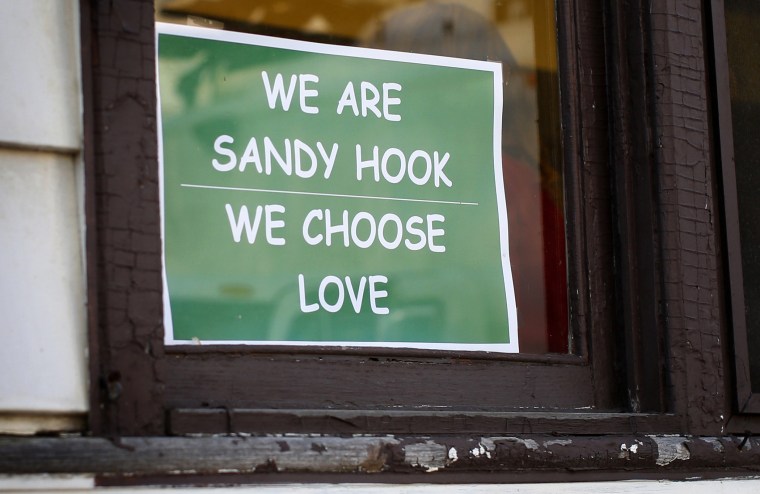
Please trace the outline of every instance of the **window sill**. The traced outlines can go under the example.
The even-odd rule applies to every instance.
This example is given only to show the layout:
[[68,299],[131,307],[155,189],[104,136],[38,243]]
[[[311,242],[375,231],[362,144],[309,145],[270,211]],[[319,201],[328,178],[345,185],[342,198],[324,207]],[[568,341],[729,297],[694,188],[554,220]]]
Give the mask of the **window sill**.
[[508,436],[480,435],[441,436],[351,435],[278,435],[265,436],[131,437],[110,439],[81,437],[0,437],[0,471],[18,474],[95,474],[98,485],[163,483],[182,484],[222,484],[299,481],[437,482],[535,482],[630,479],[637,478],[680,479],[709,478],[756,475],[760,464],[760,438],[663,436],[659,435],[567,435],[535,434]]

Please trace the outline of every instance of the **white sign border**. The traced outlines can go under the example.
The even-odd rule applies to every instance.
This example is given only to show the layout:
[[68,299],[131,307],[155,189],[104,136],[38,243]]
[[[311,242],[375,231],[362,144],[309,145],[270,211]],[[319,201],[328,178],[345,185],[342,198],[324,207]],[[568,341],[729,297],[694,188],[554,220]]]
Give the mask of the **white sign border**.
[[[517,312],[510,258],[506,199],[503,184],[501,141],[503,94],[502,65],[496,62],[463,59],[433,55],[391,51],[368,48],[332,45],[192,26],[157,22],[155,35],[157,87],[157,125],[158,145],[162,271],[164,319],[164,345],[169,346],[193,345],[300,346],[311,346],[349,348],[399,348],[458,351],[478,351],[508,353],[519,353]],[[159,65],[158,46],[160,34],[212,40],[321,54],[458,68],[491,72],[494,77],[494,119],[493,152],[496,195],[499,221],[501,260],[507,308],[509,343],[480,344],[408,342],[272,341],[240,340],[174,340],[172,312],[170,306],[165,254],[165,236],[163,134],[159,80]]]

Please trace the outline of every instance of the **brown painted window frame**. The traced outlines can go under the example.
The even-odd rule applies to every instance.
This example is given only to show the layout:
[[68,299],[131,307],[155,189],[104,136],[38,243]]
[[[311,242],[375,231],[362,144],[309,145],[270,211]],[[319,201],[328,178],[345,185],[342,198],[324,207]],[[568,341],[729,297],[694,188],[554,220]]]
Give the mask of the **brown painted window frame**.
[[[720,165],[720,175],[722,186],[723,225],[725,257],[724,261],[727,273],[726,294],[732,335],[734,381],[735,387],[735,407],[740,414],[760,414],[760,393],[753,392],[750,371],[750,359],[748,342],[748,330],[745,306],[744,280],[742,264],[742,251],[740,234],[738,198],[734,154],[733,127],[730,93],[726,20],[723,0],[712,0],[709,4],[711,16],[713,80],[714,102],[714,125],[717,144],[717,159]],[[744,429],[760,430],[760,417],[750,417],[741,420]]]
[[163,344],[156,124],[154,25],[152,1],[82,2],[86,141],[86,203],[90,345],[92,385],[90,427],[95,434],[140,435],[253,432],[316,432],[339,433],[518,431],[527,432],[578,432],[577,419],[593,420],[601,432],[676,432],[682,428],[669,412],[663,365],[664,355],[659,310],[658,252],[651,171],[633,174],[634,166],[652,152],[650,104],[652,100],[644,2],[613,3],[585,0],[558,3],[560,61],[568,233],[571,327],[578,354],[537,356],[401,350],[342,350],[319,348],[184,347],[165,349]]

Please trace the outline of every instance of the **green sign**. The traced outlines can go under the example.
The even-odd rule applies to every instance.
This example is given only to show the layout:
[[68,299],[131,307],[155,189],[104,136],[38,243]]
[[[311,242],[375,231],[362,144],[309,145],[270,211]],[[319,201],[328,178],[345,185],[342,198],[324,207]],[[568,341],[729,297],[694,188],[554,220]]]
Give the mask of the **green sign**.
[[166,344],[342,345],[469,350],[517,351],[516,312],[508,252],[506,204],[503,191],[500,142],[502,93],[501,65],[494,63],[311,43],[175,25],[158,24],[158,58],[165,282]]

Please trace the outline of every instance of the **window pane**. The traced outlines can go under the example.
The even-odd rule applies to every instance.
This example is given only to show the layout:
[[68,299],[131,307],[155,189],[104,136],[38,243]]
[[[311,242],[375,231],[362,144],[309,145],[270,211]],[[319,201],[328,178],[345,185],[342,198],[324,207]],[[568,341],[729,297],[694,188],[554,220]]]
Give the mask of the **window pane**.
[[731,105],[740,236],[745,310],[752,391],[760,393],[760,303],[760,250],[756,249],[760,242],[760,203],[757,199],[757,192],[760,188],[760,157],[757,152],[760,147],[760,65],[757,60],[757,54],[760,49],[760,32],[757,28],[760,17],[760,3],[753,0],[728,0],[725,5]]
[[320,42],[502,62],[504,68],[503,169],[510,233],[510,252],[517,307],[520,351],[526,353],[569,352],[563,185],[562,173],[555,17],[553,3],[542,0],[486,0],[439,3],[401,0],[338,0],[326,1],[298,0],[165,0],[157,2],[157,20]]

